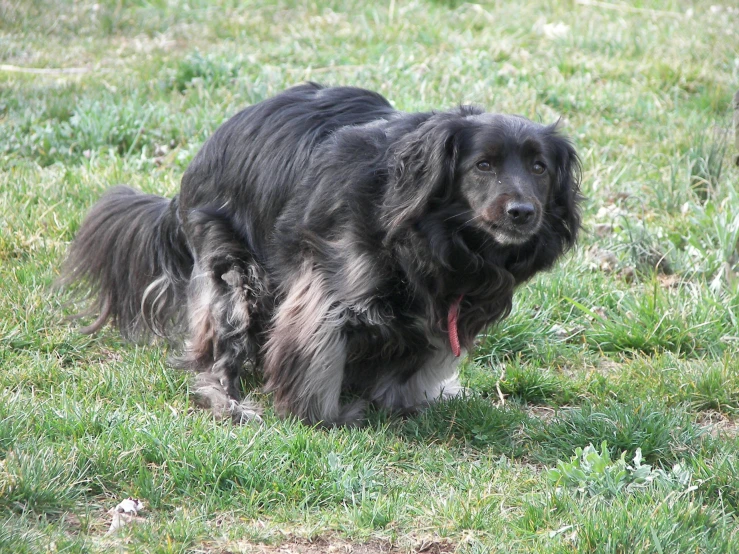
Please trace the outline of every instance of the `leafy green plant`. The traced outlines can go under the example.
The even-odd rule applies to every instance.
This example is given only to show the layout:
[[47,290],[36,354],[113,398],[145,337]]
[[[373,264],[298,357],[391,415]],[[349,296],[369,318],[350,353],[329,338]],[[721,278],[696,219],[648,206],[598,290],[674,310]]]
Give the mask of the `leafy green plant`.
[[555,486],[573,489],[578,493],[591,497],[600,496],[613,496],[624,493],[630,493],[653,486],[671,489],[685,489],[691,487],[692,472],[678,463],[668,471],[642,463],[641,448],[637,449],[631,464],[626,462],[626,451],[622,452],[618,459],[613,460],[607,446],[607,441],[602,441],[600,453],[591,443],[584,449],[578,447],[568,462],[558,461],[556,468],[547,471],[547,480]]

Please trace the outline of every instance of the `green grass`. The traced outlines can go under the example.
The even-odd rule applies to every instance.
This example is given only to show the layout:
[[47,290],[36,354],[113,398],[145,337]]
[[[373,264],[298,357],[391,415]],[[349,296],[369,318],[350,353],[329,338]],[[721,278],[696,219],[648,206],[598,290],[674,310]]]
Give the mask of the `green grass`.
[[[739,549],[739,170],[732,163],[730,98],[739,87],[738,10],[729,2],[621,1],[425,2],[162,0],[0,2],[0,391],[0,552],[277,552],[280,547],[311,553],[355,546],[364,552],[436,550],[463,553],[732,553]],[[65,317],[75,311],[52,287],[67,248],[86,211],[107,187],[121,182],[161,196],[175,194],[182,172],[207,137],[237,110],[305,80],[378,89],[401,110],[443,109],[466,101],[548,123],[560,119],[583,159],[584,231],[580,245],[550,273],[538,276],[518,292],[511,316],[489,331],[462,370],[468,394],[403,420],[372,412],[367,428],[325,431],[278,419],[269,409],[262,427],[223,425],[189,408],[187,375],[166,366],[167,346],[125,344],[109,329],[94,337],[81,336]],[[605,442],[611,459],[631,462],[638,448],[654,471],[669,473],[677,463],[687,472],[688,485],[639,487],[590,496],[546,478],[550,470],[571,463],[577,449]],[[145,502],[144,520],[110,536],[108,510],[129,495]]]

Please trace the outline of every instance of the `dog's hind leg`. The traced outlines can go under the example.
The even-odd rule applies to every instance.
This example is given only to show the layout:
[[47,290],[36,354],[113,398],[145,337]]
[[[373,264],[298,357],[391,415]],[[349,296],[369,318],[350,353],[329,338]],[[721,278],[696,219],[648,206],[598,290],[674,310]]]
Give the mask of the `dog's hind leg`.
[[254,402],[241,398],[241,377],[248,362],[254,362],[258,354],[258,345],[255,336],[259,331],[256,315],[259,303],[264,301],[266,277],[246,247],[232,232],[227,222],[219,218],[202,217],[197,229],[199,241],[195,242],[196,259],[188,293],[189,334],[182,357],[174,363],[197,371],[193,392],[196,405],[211,410],[217,418],[231,418],[236,423],[260,419],[261,408]]
[[356,424],[363,418],[366,405],[365,401],[358,401],[342,406],[340,402],[346,359],[347,340],[343,328],[345,324],[345,309],[333,296],[320,272],[307,264],[289,288],[283,301],[277,309],[268,341],[265,348],[265,375],[268,380],[266,389],[274,393],[274,408],[282,415],[292,414],[309,424],[319,423],[326,426]]
[[[242,283],[241,274],[234,268],[221,276],[205,271],[193,276],[188,312],[189,318],[189,335],[180,365],[191,368],[198,372],[195,378],[193,393],[195,404],[202,408],[210,409],[217,418],[232,419],[236,423],[260,419],[260,406],[247,399],[242,401],[240,380],[247,362],[254,357],[254,342],[250,334],[249,287]],[[232,286],[225,280],[236,281]]]

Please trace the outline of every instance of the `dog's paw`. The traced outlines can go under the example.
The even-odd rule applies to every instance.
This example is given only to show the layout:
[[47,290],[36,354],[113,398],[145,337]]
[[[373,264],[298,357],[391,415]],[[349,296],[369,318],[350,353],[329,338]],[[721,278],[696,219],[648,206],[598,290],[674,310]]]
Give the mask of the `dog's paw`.
[[257,403],[248,399],[245,399],[240,402],[233,400],[230,409],[230,417],[233,423],[238,425],[250,423],[263,423],[261,406]]
[[234,397],[217,377],[208,373],[197,374],[192,394],[195,405],[200,408],[210,410],[216,419],[229,420],[236,424],[241,424],[255,422],[260,423],[262,410],[259,404],[249,399],[240,400]]
[[360,427],[366,423],[366,412],[369,403],[365,400],[361,399],[357,399],[341,407],[339,415],[331,424],[335,426],[352,427]]
[[441,401],[459,397],[464,398],[472,395],[471,390],[460,384],[456,376],[439,385],[440,393],[435,399],[430,399],[430,403],[437,401]]

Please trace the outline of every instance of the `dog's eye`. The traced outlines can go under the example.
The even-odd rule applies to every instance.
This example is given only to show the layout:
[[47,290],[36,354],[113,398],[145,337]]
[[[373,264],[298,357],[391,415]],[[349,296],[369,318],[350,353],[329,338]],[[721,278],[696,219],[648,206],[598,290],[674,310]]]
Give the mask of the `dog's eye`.
[[492,166],[490,162],[486,161],[481,161],[476,164],[476,167],[481,171],[486,171],[484,172],[490,171],[492,170]]
[[539,162],[537,162],[533,164],[532,168],[532,172],[537,175],[542,175],[546,170],[546,166]]

